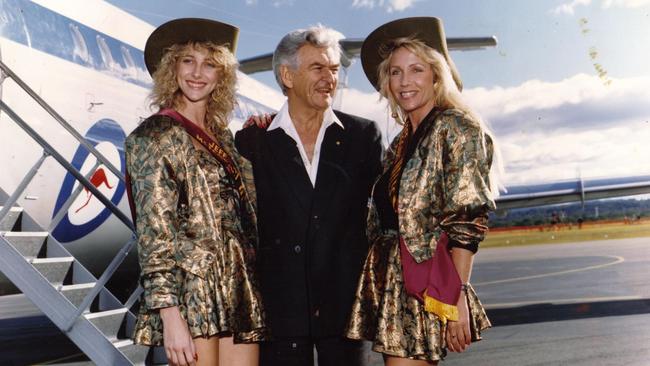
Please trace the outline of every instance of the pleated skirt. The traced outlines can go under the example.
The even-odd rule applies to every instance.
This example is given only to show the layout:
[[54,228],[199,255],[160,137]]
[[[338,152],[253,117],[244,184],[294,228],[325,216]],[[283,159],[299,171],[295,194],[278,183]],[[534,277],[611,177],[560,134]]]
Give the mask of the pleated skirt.
[[[404,285],[400,255],[398,235],[396,231],[388,231],[378,238],[371,246],[359,282],[349,324],[346,333],[347,338],[373,341],[373,350],[386,355],[420,360],[435,361],[442,359],[446,354],[446,346],[445,337],[446,327],[437,316],[424,310],[424,305],[417,299],[407,294]],[[470,311],[470,327],[473,342],[481,339],[480,333],[491,326],[484,309],[474,290],[470,287],[468,294],[468,303]]]

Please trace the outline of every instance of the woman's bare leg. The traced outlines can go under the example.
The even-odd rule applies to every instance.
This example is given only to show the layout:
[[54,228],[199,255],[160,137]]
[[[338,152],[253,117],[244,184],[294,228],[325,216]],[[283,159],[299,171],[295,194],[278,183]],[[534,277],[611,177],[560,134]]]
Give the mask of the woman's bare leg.
[[257,366],[259,362],[259,343],[241,344],[234,344],[233,337],[225,337],[219,339],[219,366]]
[[219,347],[220,341],[218,337],[214,336],[209,338],[194,338],[194,342],[198,358],[196,362],[196,366],[214,366],[219,364]]

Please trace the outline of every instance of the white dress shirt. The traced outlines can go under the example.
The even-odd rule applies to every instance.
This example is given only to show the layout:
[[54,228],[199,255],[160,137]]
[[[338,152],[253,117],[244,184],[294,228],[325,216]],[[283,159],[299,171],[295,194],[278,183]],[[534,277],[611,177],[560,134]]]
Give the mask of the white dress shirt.
[[343,125],[333,112],[332,108],[328,108],[324,113],[323,121],[319,130],[315,144],[312,160],[310,163],[304,147],[289,113],[288,104],[286,101],[267,129],[269,131],[278,128],[283,129],[285,133],[295,141],[299,151],[304,166],[311,182],[315,187],[320,156],[321,147],[325,132],[328,127],[335,123],[343,129]]

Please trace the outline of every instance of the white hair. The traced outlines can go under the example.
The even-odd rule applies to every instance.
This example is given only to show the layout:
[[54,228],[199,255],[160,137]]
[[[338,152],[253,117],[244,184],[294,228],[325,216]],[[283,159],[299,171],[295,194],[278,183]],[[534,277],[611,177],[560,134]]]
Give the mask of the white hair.
[[283,37],[276,48],[273,56],[272,65],[275,77],[278,84],[281,88],[283,93],[286,95],[287,91],[285,86],[281,79],[280,66],[286,65],[295,70],[299,67],[298,52],[301,47],[307,44],[320,48],[327,48],[335,58],[334,60],[340,59],[341,51],[339,40],[345,37],[339,32],[319,24],[305,29],[300,29],[292,31]]

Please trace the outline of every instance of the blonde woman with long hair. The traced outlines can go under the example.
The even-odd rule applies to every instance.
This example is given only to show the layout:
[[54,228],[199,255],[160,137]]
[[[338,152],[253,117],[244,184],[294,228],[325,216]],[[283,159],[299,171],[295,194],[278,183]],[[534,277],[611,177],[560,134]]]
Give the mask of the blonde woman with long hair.
[[484,310],[469,282],[474,254],[486,234],[488,212],[495,209],[494,200],[496,185],[491,173],[494,147],[492,137],[482,121],[465,103],[460,92],[462,85],[456,69],[448,54],[441,20],[431,17],[401,19],[382,25],[367,37],[362,47],[361,58],[368,79],[388,102],[394,118],[405,127],[389,148],[384,164],[384,171],[374,186],[368,221],[368,231],[371,247],[362,272],[347,332],[348,338],[372,340],[374,350],[382,353],[387,366],[437,364],[448,351],[463,352],[474,341],[480,339],[480,331],[491,326]]
[[257,238],[254,189],[250,164],[237,153],[227,123],[234,106],[237,62],[233,55],[239,29],[223,23],[204,19],[177,19],[161,25],[150,35],[145,48],[145,61],[153,79],[152,104],[158,111],[140,124],[126,139],[126,154],[129,195],[137,229],[141,282],[144,289],[134,335],[136,344],[163,345],[170,365],[258,365],[258,342],[265,339],[267,331],[253,266]]

